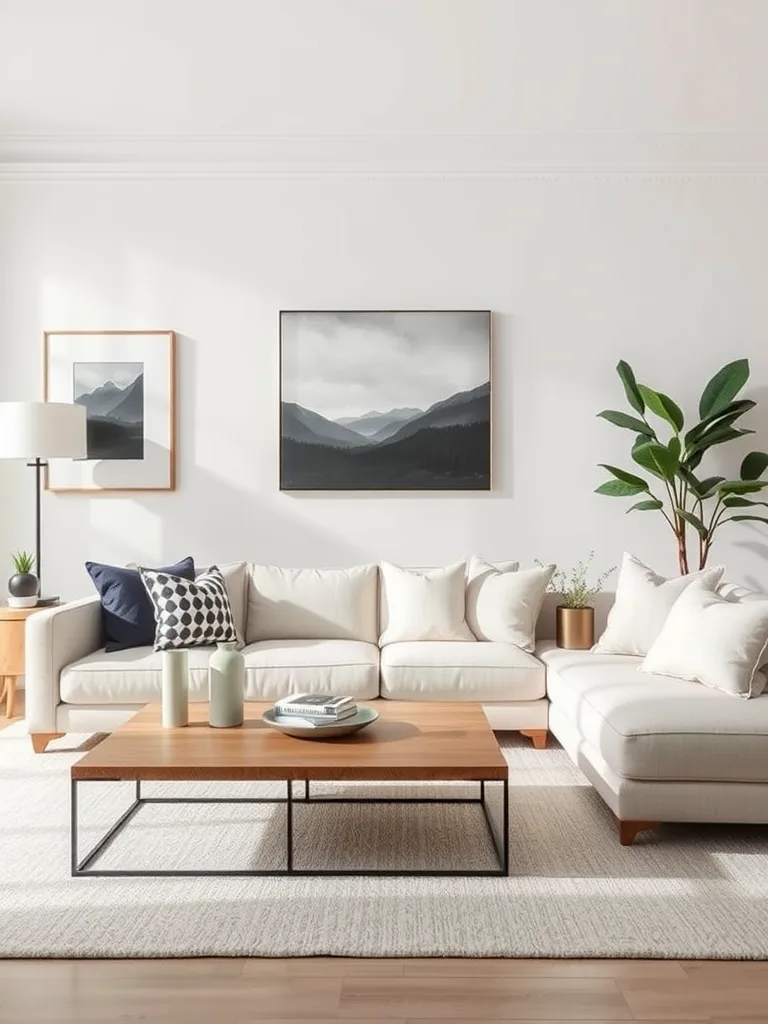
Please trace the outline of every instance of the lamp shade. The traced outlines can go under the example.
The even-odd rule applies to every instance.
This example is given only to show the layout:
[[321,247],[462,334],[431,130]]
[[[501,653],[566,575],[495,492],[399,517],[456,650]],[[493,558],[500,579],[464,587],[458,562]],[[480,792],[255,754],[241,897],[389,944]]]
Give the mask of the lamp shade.
[[86,409],[76,404],[46,402],[0,402],[0,459],[14,459],[87,458]]

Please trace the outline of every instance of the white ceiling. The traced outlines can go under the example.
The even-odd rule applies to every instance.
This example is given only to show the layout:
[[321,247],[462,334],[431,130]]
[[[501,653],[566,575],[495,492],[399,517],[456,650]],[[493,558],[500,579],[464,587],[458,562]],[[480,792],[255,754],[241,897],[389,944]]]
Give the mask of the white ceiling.
[[342,135],[476,134],[503,135],[525,132],[760,133],[768,131],[767,0],[0,0],[0,134]]

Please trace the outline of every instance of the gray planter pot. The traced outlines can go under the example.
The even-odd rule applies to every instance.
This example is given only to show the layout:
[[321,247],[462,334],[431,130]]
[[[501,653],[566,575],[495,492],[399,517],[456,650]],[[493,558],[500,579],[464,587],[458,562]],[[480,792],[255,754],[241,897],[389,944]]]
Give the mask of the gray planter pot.
[[16,573],[8,580],[9,605],[17,607],[31,607],[37,604],[39,585],[38,577],[31,573]]

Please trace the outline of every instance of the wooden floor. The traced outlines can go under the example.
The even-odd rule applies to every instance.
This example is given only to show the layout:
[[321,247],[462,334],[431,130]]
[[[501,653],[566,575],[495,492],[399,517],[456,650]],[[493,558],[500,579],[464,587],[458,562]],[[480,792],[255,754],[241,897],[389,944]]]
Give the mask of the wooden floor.
[[585,1021],[617,1024],[621,1021],[642,1020],[665,1024],[684,1020],[692,1024],[768,1024],[768,963],[639,961],[389,959],[381,960],[311,958],[284,960],[254,959],[25,961],[0,959],[0,1024],[32,1024],[55,1021],[64,1024],[155,1022],[162,1024],[244,1024],[248,1021],[327,1024],[337,1021],[359,1021],[368,1024],[412,1024],[421,1021],[447,1021],[482,1024],[510,1021],[544,1024]]
[[275,960],[206,959],[198,960],[112,961],[0,961],[0,1020],[3,1024],[54,1021],[70,1024],[153,1021],[186,1024],[244,1024],[248,1021],[297,1022],[361,1021],[370,1024],[402,1024],[420,1021],[451,1021],[479,1024],[511,1020],[545,1022],[599,1021],[605,1024],[631,1020],[742,1024],[768,1021],[768,963],[654,962],[620,961],[378,960],[315,959]]

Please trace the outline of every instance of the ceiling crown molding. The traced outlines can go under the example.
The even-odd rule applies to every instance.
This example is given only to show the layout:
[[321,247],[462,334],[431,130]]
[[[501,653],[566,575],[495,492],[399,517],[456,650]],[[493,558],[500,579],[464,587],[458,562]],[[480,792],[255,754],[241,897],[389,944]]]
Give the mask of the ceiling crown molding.
[[377,177],[480,177],[578,175],[762,175],[768,172],[768,133],[658,133],[582,132],[578,133],[528,133],[497,135],[324,135],[320,136],[196,135],[41,135],[21,134],[0,136],[0,180],[127,180],[197,178],[266,178],[344,176]]

